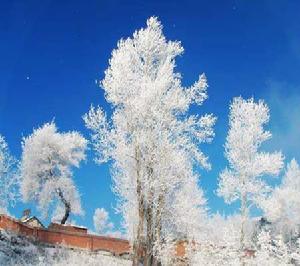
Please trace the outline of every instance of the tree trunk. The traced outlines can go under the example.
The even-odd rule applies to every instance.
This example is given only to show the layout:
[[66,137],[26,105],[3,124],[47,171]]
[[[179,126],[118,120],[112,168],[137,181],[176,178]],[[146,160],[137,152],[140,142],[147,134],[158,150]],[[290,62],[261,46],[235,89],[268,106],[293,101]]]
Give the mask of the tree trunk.
[[245,225],[248,214],[247,207],[247,196],[245,192],[242,196],[241,201],[241,214],[242,218],[241,225],[240,245],[241,255],[241,261],[240,261],[242,266],[246,265],[245,262],[245,250],[246,246],[245,239],[246,241],[245,232]]
[[153,211],[152,204],[151,204],[147,207],[146,216],[147,225],[146,244],[146,259],[145,266],[152,266],[153,264]]
[[61,224],[65,224],[70,214],[71,210],[71,206],[69,202],[65,199],[63,194],[61,190],[59,188],[58,190],[58,194],[61,200],[65,207],[65,212],[64,216],[61,221]]
[[[164,206],[165,198],[164,190],[162,190],[159,196],[158,201],[158,208],[156,212],[155,229],[155,239],[159,246],[163,245],[162,244],[162,238],[161,234],[162,228],[162,215]],[[162,265],[161,264],[159,258],[156,256],[154,259],[154,266]]]
[[[65,198],[61,189],[59,187],[57,190],[58,195],[60,198],[65,207],[65,212],[64,216],[61,221],[61,224],[65,224],[70,214],[71,210],[71,206],[70,202],[68,202]],[[49,172],[52,177],[53,175],[53,173],[51,169],[50,168]],[[49,162],[51,162],[51,158],[48,158]]]
[[247,199],[246,195],[243,195],[241,201],[241,217],[242,215],[241,227],[240,244],[241,250],[244,250],[246,246],[245,239],[245,224],[247,217]]
[[[155,224],[154,222],[156,218],[155,215],[153,207],[154,207],[153,203],[154,201],[154,194],[153,187],[150,186],[149,193],[147,197],[147,203],[148,203],[146,211],[146,224],[147,228],[146,239],[146,251],[145,266],[154,266],[155,260],[153,249],[154,244],[155,240]],[[153,168],[151,162],[147,167],[147,172],[148,178],[150,181],[153,177]]]
[[[133,251],[134,257],[133,262],[133,266],[138,266],[141,259],[143,251],[143,242],[144,214],[144,202],[142,197],[140,195],[138,201],[139,208],[138,212],[139,214],[139,218],[137,231],[137,235],[135,241],[134,239]],[[138,187],[139,194],[138,194],[139,196],[141,192],[140,185]]]
[[142,186],[140,178],[140,152],[138,148],[136,148],[135,151],[136,166],[136,170],[137,178],[136,176],[137,185],[137,189],[138,209],[139,220],[138,223],[137,234],[133,244],[133,266],[138,266],[141,260],[143,249],[143,242],[142,237],[143,239],[144,223],[144,209],[145,209],[143,196],[142,193]]

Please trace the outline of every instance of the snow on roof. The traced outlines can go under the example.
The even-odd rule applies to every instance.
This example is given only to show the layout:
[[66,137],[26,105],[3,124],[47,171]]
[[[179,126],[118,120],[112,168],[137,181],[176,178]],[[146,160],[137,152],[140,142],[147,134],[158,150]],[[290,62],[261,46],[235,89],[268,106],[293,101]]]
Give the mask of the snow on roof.
[[83,229],[87,229],[87,227],[74,224],[70,223],[66,224],[62,224],[62,226],[70,226]]
[[26,217],[20,219],[20,220],[22,223],[26,223],[30,221],[31,220],[36,220],[40,225],[44,227],[44,226],[40,220],[35,216],[30,216],[32,217],[28,217],[24,218]]

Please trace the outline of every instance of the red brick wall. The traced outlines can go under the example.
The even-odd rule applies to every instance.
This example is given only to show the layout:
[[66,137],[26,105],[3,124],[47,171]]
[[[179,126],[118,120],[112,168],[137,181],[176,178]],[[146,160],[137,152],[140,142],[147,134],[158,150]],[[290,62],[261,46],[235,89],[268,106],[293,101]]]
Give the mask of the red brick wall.
[[25,225],[21,223],[16,220],[4,215],[0,215],[0,228],[20,234],[28,236],[35,236],[35,231],[33,227],[30,227]]
[[70,232],[64,232],[58,231],[60,232],[53,231],[49,231],[45,229],[43,229],[37,231],[37,240],[41,241],[42,242],[56,245],[58,244],[70,247],[72,247],[84,249],[91,249],[91,239],[93,236],[85,234],[86,235],[73,234]]
[[130,250],[130,246],[128,241],[127,240],[112,238],[100,236],[93,236],[92,239],[91,246],[91,250],[95,251],[100,250],[112,251],[112,249],[115,254],[119,254],[128,253]]
[[51,223],[48,227],[48,230],[61,231],[67,231],[76,233],[87,234],[87,228],[77,227],[78,226],[63,225],[55,223]]
[[180,257],[184,257],[186,252],[186,241],[178,241],[176,247],[175,252],[176,256]]
[[[52,227],[51,230],[46,229],[42,228],[32,227],[28,225],[23,224],[19,221],[5,215],[0,215],[0,228],[6,230],[11,231],[17,234],[21,234],[26,236],[31,237],[41,242],[56,245],[61,245],[69,247],[91,250],[92,251],[102,250],[110,252],[117,255],[130,252],[130,245],[128,241],[123,239],[113,238],[109,237],[92,235],[85,233],[81,233],[73,231],[62,231],[61,228]],[[184,257],[185,253],[185,241],[178,241],[176,248],[176,255],[180,257]]]
[[111,252],[117,255],[130,252],[130,246],[127,240],[120,239],[86,234],[87,233],[69,232],[67,231],[63,232],[60,230],[56,232],[53,228],[49,230],[41,228],[36,228],[23,224],[16,220],[4,215],[0,215],[0,228],[6,230],[11,231],[17,234],[21,234],[26,236],[33,237],[37,240],[46,243],[56,245],[58,244],[70,247],[86,249],[93,251],[99,250],[103,250]]

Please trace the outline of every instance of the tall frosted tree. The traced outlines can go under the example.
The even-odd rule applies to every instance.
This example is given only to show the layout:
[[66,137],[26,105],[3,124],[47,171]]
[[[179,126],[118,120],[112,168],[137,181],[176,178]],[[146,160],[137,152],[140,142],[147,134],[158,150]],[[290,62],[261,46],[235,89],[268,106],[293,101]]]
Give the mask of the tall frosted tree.
[[259,206],[259,203],[270,190],[270,188],[264,178],[266,175],[277,175],[283,166],[283,155],[279,152],[269,153],[260,150],[261,144],[271,138],[271,133],[263,128],[269,122],[269,107],[261,100],[256,103],[253,98],[246,100],[238,97],[233,99],[233,101],[230,106],[229,121],[229,131],[226,139],[225,148],[225,156],[229,163],[229,167],[221,172],[219,179],[218,195],[222,196],[228,204],[239,200],[241,204],[240,210],[242,217],[240,239],[240,244],[242,249],[246,247],[245,232],[245,224],[249,216],[249,210],[254,205]]
[[78,132],[59,133],[54,122],[43,124],[41,128],[35,129],[31,135],[23,139],[22,144],[21,173],[21,193],[25,201],[33,200],[37,201],[37,205],[44,215],[49,211],[51,206],[58,210],[64,208],[64,214],[61,218],[61,224],[65,223],[71,213],[76,214],[82,214],[79,192],[76,187],[72,178],[72,167],[79,167],[80,162],[85,159],[85,153],[87,142]]
[[[132,38],[122,39],[113,52],[101,86],[104,90],[106,99],[113,109],[112,116],[108,119],[104,111],[99,107],[92,107],[84,117],[86,125],[92,132],[92,141],[97,154],[96,162],[101,163],[111,160],[114,186],[114,190],[119,199],[119,209],[123,216],[126,228],[133,247],[134,257],[133,265],[137,265],[140,259],[140,250],[146,249],[146,265],[155,265],[169,236],[180,227],[178,213],[183,210],[178,208],[186,208],[186,214],[191,210],[195,210],[202,214],[205,202],[201,190],[195,181],[199,178],[193,168],[197,165],[209,170],[210,166],[206,157],[199,148],[200,144],[211,141],[214,135],[213,128],[216,118],[210,114],[201,116],[189,114],[189,108],[192,104],[201,105],[207,98],[207,82],[204,74],[200,75],[198,80],[192,86],[187,88],[182,86],[180,73],[175,71],[175,58],[184,52],[180,42],[172,41],[167,41],[162,31],[162,25],[154,16],[147,20],[147,27],[135,32]],[[179,204],[187,195],[180,192],[192,184],[197,186],[193,190],[193,201],[189,204]],[[185,233],[190,228],[186,219]],[[200,221],[194,221],[193,225],[197,226]]]
[[18,168],[18,163],[16,159],[11,155],[4,137],[0,135],[0,213],[7,213],[9,205],[14,203],[18,196],[18,191],[19,179],[17,174]]

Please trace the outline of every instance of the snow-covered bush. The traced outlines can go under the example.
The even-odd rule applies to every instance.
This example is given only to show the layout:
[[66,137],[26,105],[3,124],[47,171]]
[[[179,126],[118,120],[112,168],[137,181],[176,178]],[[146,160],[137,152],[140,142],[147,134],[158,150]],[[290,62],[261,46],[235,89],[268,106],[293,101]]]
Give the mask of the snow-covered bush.
[[206,265],[213,266],[229,265],[230,266],[238,266],[242,265],[247,266],[256,266],[260,265],[273,266],[277,266],[300,265],[300,242],[298,242],[296,247],[289,246],[289,243],[284,242],[281,235],[272,238],[271,233],[267,231],[262,231],[258,236],[258,240],[251,250],[248,249],[242,250],[235,246],[231,246],[229,242],[227,245],[218,245],[215,243],[203,243],[192,246],[192,254],[189,263],[194,266]]
[[[211,216],[207,221],[205,228],[205,234],[206,238],[203,240],[208,241],[214,245],[236,247],[234,248],[239,248],[240,244],[240,230],[242,222],[242,218],[240,214],[236,214],[230,215],[226,217],[221,215],[217,213]],[[244,226],[245,236],[245,241],[248,247],[252,246],[253,235],[255,231],[255,226],[257,222],[256,220],[250,219],[246,221]]]
[[272,194],[266,200],[262,201],[261,205],[263,208],[265,216],[270,223],[272,224],[272,228],[275,234],[280,233],[284,235],[285,239],[289,241],[293,241],[299,236],[300,232],[300,198],[299,194],[300,188],[300,168],[296,160],[294,158],[287,166],[284,176],[283,176],[281,184],[273,190]]

